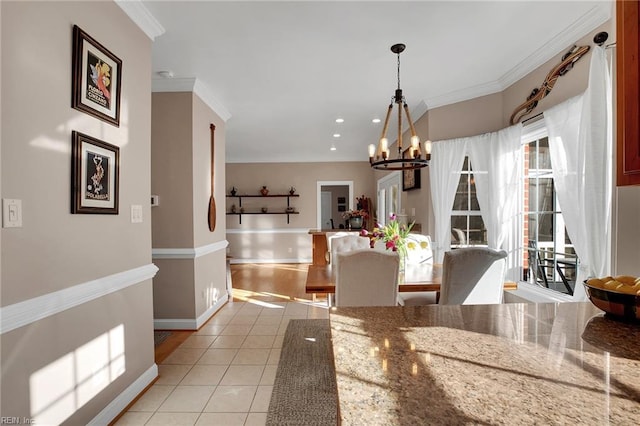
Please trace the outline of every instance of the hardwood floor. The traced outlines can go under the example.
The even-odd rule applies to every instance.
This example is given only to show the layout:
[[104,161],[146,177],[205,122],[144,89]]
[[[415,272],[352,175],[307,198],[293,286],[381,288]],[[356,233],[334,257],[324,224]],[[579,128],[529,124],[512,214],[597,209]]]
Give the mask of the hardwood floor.
[[234,300],[244,300],[250,298],[263,301],[291,301],[296,300],[311,301],[312,295],[305,293],[305,283],[309,264],[237,264],[231,266],[233,292]]
[[[287,301],[312,301],[312,294],[305,294],[305,286],[308,264],[232,264],[231,268],[233,301],[257,300],[266,302]],[[169,337],[155,348],[155,363],[160,364],[166,358],[191,335],[194,331],[180,331],[174,330]],[[317,300],[323,300],[325,296],[319,296]]]

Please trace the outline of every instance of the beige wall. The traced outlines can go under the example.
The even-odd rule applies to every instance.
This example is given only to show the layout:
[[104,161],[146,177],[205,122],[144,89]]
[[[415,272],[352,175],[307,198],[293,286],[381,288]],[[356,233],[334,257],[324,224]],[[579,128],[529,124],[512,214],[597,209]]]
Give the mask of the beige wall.
[[[375,200],[375,184],[374,173],[367,162],[322,163],[230,163],[226,165],[227,195],[233,185],[238,189],[238,195],[249,194],[258,194],[261,187],[266,184],[272,194],[287,194],[290,187],[294,186],[299,197],[291,198],[291,204],[300,214],[290,216],[290,224],[287,224],[287,215],[243,215],[241,225],[237,215],[227,215],[227,239],[229,243],[229,254],[234,257],[234,262],[245,260],[268,261],[273,258],[282,261],[311,261],[311,236],[307,234],[309,229],[315,229],[317,225],[317,181],[354,181],[354,207],[356,197],[364,195]],[[286,205],[286,198],[243,198],[242,203],[248,211],[257,210],[263,205],[271,209],[284,209]],[[238,204],[238,198],[227,197],[226,211],[230,211],[232,203]]]
[[151,185],[152,195],[159,195],[159,205],[152,208],[152,239],[154,248],[194,247],[193,222],[193,192],[191,188],[193,184],[192,107],[193,94],[188,91],[178,93],[152,93],[152,116]]
[[[227,300],[226,286],[225,231],[225,122],[194,92],[176,92],[172,93],[152,93],[152,160],[153,194],[159,196],[159,205],[153,208],[153,248],[170,251],[161,258],[153,258],[160,269],[154,281],[154,319],[165,321],[160,328],[167,327],[167,320],[197,320],[211,308]],[[208,225],[208,211],[211,192],[211,123],[215,124],[215,159],[216,227],[214,232],[210,232]],[[217,244],[218,250],[201,256],[194,254],[186,259],[180,251],[185,249],[195,251],[209,248],[213,244]],[[168,328],[184,328],[178,324]]]
[[[30,403],[30,392],[44,392],[30,387],[30,381],[38,369],[51,365],[62,356],[76,356],[79,348],[119,324],[124,328],[125,371],[85,404],[79,404],[67,413],[69,424],[85,424],[125,389],[154,365],[152,326],[152,297],[150,279],[134,283],[123,289],[66,309],[64,296],[51,296],[52,292],[64,290],[72,293],[98,280],[151,264],[150,187],[150,109],[151,40],[112,2],[1,2],[2,58],[2,198],[22,199],[24,225],[20,228],[3,228],[1,241],[2,285],[2,310],[33,304],[37,296],[48,297],[47,308],[61,308],[60,312],[2,334],[2,416],[34,416]],[[120,126],[116,127],[70,107],[71,89],[71,44],[73,24],[78,25],[123,61]],[[120,147],[119,215],[70,214],[71,134],[73,129]],[[132,224],[130,218],[131,205],[143,206],[143,223]],[[5,325],[9,317],[2,316]]]

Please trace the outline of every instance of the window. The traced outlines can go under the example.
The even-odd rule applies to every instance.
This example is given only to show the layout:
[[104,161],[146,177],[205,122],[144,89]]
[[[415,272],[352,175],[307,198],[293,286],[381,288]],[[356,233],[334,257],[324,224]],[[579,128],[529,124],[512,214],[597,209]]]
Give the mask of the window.
[[470,245],[487,245],[487,238],[485,225],[482,219],[480,210],[476,195],[476,190],[473,172],[469,159],[466,156],[463,166],[454,202],[451,218],[451,247],[460,247]]
[[557,200],[552,173],[548,141],[545,129],[530,140],[525,140],[523,147],[524,151],[523,214],[522,232],[523,238],[523,259],[522,280],[563,293],[572,294],[575,283],[577,260],[573,246],[567,234],[561,210]]

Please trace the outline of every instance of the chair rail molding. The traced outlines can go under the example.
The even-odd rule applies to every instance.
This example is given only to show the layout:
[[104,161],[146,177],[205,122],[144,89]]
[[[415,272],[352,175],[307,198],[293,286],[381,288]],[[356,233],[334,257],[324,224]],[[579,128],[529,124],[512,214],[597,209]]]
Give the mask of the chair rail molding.
[[229,244],[227,240],[224,240],[203,246],[192,248],[152,248],[152,259],[193,259],[215,252],[226,249]]
[[23,301],[0,308],[0,335],[5,333],[61,312],[94,300],[98,298],[124,289],[128,287],[152,279],[159,269],[151,263],[143,266],[104,277]]

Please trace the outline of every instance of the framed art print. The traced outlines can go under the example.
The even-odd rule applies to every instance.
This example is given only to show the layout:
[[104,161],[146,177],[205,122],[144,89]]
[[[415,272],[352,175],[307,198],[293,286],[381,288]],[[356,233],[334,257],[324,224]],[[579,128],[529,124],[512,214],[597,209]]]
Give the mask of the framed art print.
[[119,154],[119,147],[107,143],[77,131],[72,131],[72,170],[71,213],[106,214],[118,214]]
[[72,81],[72,107],[118,127],[120,119],[120,102],[122,61],[102,45],[86,33],[75,24],[73,30]]
[[[408,170],[402,170],[402,183],[403,191],[413,190],[414,189],[419,189],[421,182],[420,169],[412,169]],[[402,155],[403,158],[408,158],[409,154],[410,156],[409,149],[411,148],[407,148]]]

